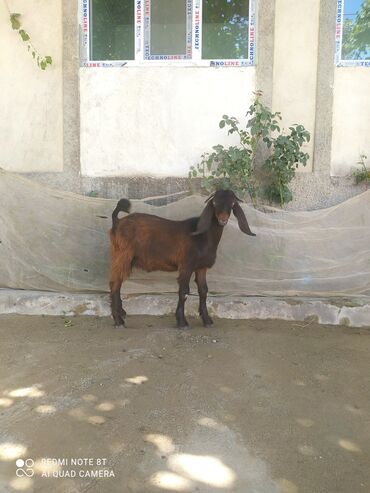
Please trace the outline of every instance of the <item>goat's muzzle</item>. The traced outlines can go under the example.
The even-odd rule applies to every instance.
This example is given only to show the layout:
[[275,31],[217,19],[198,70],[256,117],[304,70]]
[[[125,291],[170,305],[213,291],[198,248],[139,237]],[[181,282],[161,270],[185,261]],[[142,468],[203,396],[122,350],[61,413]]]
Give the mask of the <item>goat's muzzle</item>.
[[229,217],[222,216],[218,216],[217,218],[219,225],[224,227],[225,226],[227,225]]

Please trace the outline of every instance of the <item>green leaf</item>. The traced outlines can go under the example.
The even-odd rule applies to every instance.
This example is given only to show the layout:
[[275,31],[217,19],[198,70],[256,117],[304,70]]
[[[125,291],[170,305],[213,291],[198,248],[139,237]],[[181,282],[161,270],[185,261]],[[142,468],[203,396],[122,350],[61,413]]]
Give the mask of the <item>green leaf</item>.
[[19,30],[21,26],[20,20],[19,19],[21,14],[17,13],[13,13],[11,14],[10,15],[10,20],[12,27],[13,30]]
[[50,56],[46,56],[45,59],[46,63],[51,65],[52,63],[52,57]]
[[20,32],[19,33],[23,41],[27,41],[31,38],[30,37],[26,31],[22,29],[18,31]]

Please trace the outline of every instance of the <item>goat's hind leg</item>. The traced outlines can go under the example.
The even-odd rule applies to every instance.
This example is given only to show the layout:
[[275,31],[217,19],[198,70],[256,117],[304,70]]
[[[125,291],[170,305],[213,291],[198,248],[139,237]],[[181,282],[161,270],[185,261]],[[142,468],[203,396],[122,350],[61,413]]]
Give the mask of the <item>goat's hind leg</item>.
[[126,313],[122,306],[122,300],[120,295],[120,291],[122,282],[118,280],[110,281],[110,289],[111,307],[111,311],[114,321],[115,327],[122,327],[125,325],[124,320],[126,316]]
[[131,267],[130,262],[125,261],[117,265],[117,261],[112,265],[110,285],[111,307],[112,314],[115,324],[115,326],[120,328],[126,325],[125,324],[124,320],[126,316],[126,312],[122,306],[122,301],[120,293],[121,288],[122,284],[129,276],[131,271]]
[[195,281],[197,285],[198,289],[199,299],[199,313],[202,319],[204,327],[211,326],[213,322],[208,313],[207,304],[206,304],[208,289],[206,278],[207,269],[199,269],[195,274]]

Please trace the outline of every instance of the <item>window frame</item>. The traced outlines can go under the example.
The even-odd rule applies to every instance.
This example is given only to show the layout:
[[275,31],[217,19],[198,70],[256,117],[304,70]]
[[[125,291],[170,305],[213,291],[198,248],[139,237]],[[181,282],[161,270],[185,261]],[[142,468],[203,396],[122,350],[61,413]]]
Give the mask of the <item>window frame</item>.
[[335,58],[335,62],[336,66],[341,67],[356,67],[361,66],[366,67],[370,67],[370,60],[363,60],[359,59],[349,60],[342,59],[342,44],[343,36],[344,18],[345,4],[345,0],[337,0],[336,19],[336,35]]
[[202,59],[202,0],[186,0],[187,8],[191,7],[192,11],[191,16],[191,39],[185,40],[188,46],[191,50],[191,58],[181,58],[177,59],[172,56],[164,56],[153,59],[147,59],[145,55],[145,50],[148,50],[148,43],[144,43],[148,36],[148,24],[150,18],[147,6],[151,0],[135,0],[134,30],[135,36],[135,60],[91,60],[90,53],[90,42],[91,38],[90,33],[90,16],[91,12],[90,5],[90,0],[82,0],[81,7],[81,52],[80,63],[81,67],[115,67],[132,66],[136,67],[141,66],[163,66],[234,67],[243,67],[255,65],[255,60],[256,46],[255,42],[256,34],[256,0],[244,0],[249,2],[248,56],[248,59]]

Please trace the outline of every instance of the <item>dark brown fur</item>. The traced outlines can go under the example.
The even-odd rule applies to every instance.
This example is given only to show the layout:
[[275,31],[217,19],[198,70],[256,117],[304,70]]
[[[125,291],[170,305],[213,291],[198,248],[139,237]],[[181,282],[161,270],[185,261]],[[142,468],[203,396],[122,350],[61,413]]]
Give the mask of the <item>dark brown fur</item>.
[[174,221],[143,213],[134,213],[118,220],[119,211],[130,212],[130,202],[126,199],[121,199],[112,215],[113,225],[110,233],[111,247],[111,277],[110,284],[112,313],[116,326],[123,326],[126,313],[122,307],[122,301],[120,295],[121,284],[130,276],[133,267],[148,271],[179,271],[179,300],[176,312],[177,327],[181,328],[188,326],[184,313],[184,303],[189,290],[190,279],[194,271],[200,300],[199,312],[205,326],[213,323],[208,314],[206,303],[208,289],[206,279],[206,272],[215,263],[218,244],[222,236],[223,228],[226,224],[232,211],[237,218],[240,229],[247,234],[255,236],[250,230],[245,216],[239,204],[239,200],[231,190],[220,190],[211,195],[207,200],[207,204],[200,217],[192,218],[181,221]]

